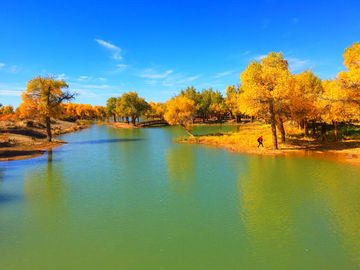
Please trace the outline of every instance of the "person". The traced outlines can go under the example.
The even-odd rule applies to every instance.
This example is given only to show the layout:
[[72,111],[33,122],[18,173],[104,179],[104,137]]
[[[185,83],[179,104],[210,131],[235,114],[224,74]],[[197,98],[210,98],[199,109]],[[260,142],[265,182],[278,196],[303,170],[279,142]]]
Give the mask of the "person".
[[258,149],[261,144],[264,148],[263,142],[262,144],[263,140],[262,136],[260,136],[257,141],[258,141],[259,145],[258,144]]

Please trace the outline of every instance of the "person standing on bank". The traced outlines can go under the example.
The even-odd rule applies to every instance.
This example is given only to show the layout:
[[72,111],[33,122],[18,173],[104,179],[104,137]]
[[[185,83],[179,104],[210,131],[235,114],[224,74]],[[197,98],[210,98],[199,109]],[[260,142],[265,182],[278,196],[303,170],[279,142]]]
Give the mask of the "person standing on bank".
[[259,145],[258,144],[258,149],[261,144],[263,148],[264,147],[262,141],[263,143],[263,140],[262,136],[260,136],[257,141],[258,141]]

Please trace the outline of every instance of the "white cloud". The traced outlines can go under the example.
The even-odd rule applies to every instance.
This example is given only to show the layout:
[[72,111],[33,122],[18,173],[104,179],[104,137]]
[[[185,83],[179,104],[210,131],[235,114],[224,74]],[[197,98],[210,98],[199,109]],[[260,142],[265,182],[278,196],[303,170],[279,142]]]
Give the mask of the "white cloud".
[[247,51],[243,54],[245,55],[249,54],[251,51]]
[[22,91],[8,90],[0,90],[0,95],[5,96],[20,96],[20,95]]
[[268,56],[269,55],[260,55],[256,57],[255,60],[260,61],[262,60],[260,59],[262,59]]
[[289,66],[292,72],[293,71],[299,70],[301,69],[305,69],[307,65],[308,67],[309,61],[310,60],[302,60],[295,58],[289,58],[288,60]]
[[4,63],[0,63],[0,68],[4,66],[6,65]]
[[193,81],[197,79],[203,75],[201,74],[199,75],[187,78],[183,80],[181,80],[175,83],[180,83]]
[[159,79],[167,77],[167,76],[173,72],[173,70],[169,70],[163,73],[156,73],[156,71],[152,69],[144,69],[139,75],[139,77],[143,77],[153,79]]
[[147,84],[152,85],[157,83],[157,81],[155,80],[148,80],[144,82]]
[[113,55],[112,59],[113,58],[117,60],[119,60],[123,58],[119,55],[121,51],[122,50],[118,47],[105,41],[97,39],[94,40],[96,41],[101,45],[107,49],[111,51],[112,51]]
[[217,78],[229,75],[235,71],[236,70],[230,70],[222,73],[218,73],[215,77],[214,75],[214,78]]
[[105,78],[99,78],[100,81],[107,81],[107,79]]
[[65,74],[58,74],[60,75],[56,75],[56,78],[59,80],[65,79],[66,75],[65,77]]

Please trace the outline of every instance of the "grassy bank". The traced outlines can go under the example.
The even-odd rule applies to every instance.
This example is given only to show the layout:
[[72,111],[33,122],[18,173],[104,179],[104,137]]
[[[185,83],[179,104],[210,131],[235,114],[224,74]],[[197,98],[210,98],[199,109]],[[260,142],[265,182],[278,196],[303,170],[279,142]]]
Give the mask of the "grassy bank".
[[[239,124],[237,132],[223,132],[204,135],[192,137],[188,136],[183,136],[174,140],[178,142],[210,145],[228,148],[231,151],[254,154],[271,155],[275,155],[298,154],[310,151],[315,153],[324,154],[339,154],[350,161],[360,163],[360,130],[358,126],[346,127],[340,129],[339,141],[335,141],[335,136],[333,130],[329,130],[326,135],[316,132],[317,135],[305,137],[303,130],[297,128],[294,124],[288,123],[285,125],[286,135],[286,142],[281,144],[281,138],[278,131],[278,150],[273,149],[272,144],[271,126],[260,122],[253,122],[255,123]],[[264,141],[263,140],[264,147],[257,148],[258,144],[257,140],[262,134]]]

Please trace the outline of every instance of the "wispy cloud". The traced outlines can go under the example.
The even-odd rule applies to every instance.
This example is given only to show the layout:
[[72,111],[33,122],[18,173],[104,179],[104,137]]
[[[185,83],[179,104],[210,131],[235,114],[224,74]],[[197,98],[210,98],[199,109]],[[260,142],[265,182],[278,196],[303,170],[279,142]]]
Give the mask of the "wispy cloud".
[[201,74],[196,76],[195,76],[184,79],[177,82],[175,83],[181,84],[179,83],[189,82],[193,81],[201,77],[203,75]]
[[115,65],[117,66],[117,68],[115,72],[116,73],[120,73],[124,71],[127,67],[128,66],[124,64]]
[[65,79],[66,78],[65,74],[59,74],[55,76],[57,77],[56,78],[59,80]]
[[5,96],[20,96],[20,95],[22,91],[8,90],[0,90],[0,95]]
[[20,67],[19,67],[15,65],[11,66],[7,71],[10,73],[18,73],[20,71]]
[[290,66],[291,71],[297,71],[295,70],[305,69],[309,64],[309,60],[302,60],[295,58],[288,58],[289,68]]
[[100,81],[107,81],[107,79],[105,78],[99,78]]
[[99,39],[95,39],[95,41],[96,41],[101,45],[112,52],[113,56],[111,57],[113,58],[117,60],[123,59],[121,58],[123,57],[119,55],[121,51],[122,50],[118,47],[110,43]]
[[148,80],[144,82],[147,84],[152,85],[157,83],[157,81],[155,80]]
[[266,55],[260,55],[256,57],[255,56],[255,60],[259,61],[264,58],[268,56]]
[[5,96],[20,96],[21,92],[26,90],[26,87],[18,84],[0,84],[0,95]]
[[293,24],[297,24],[299,21],[299,19],[297,18],[293,18],[292,20]]
[[142,77],[152,79],[159,79],[167,77],[167,76],[173,72],[173,70],[169,70],[165,72],[161,73],[157,73],[154,69],[144,69],[139,75],[139,77]]
[[6,65],[4,63],[0,63],[0,68],[4,66]]
[[212,78],[217,78],[229,75],[235,71],[236,70],[231,70],[221,73],[219,73],[215,76]]
[[247,51],[243,54],[245,55],[249,54],[251,51]]

